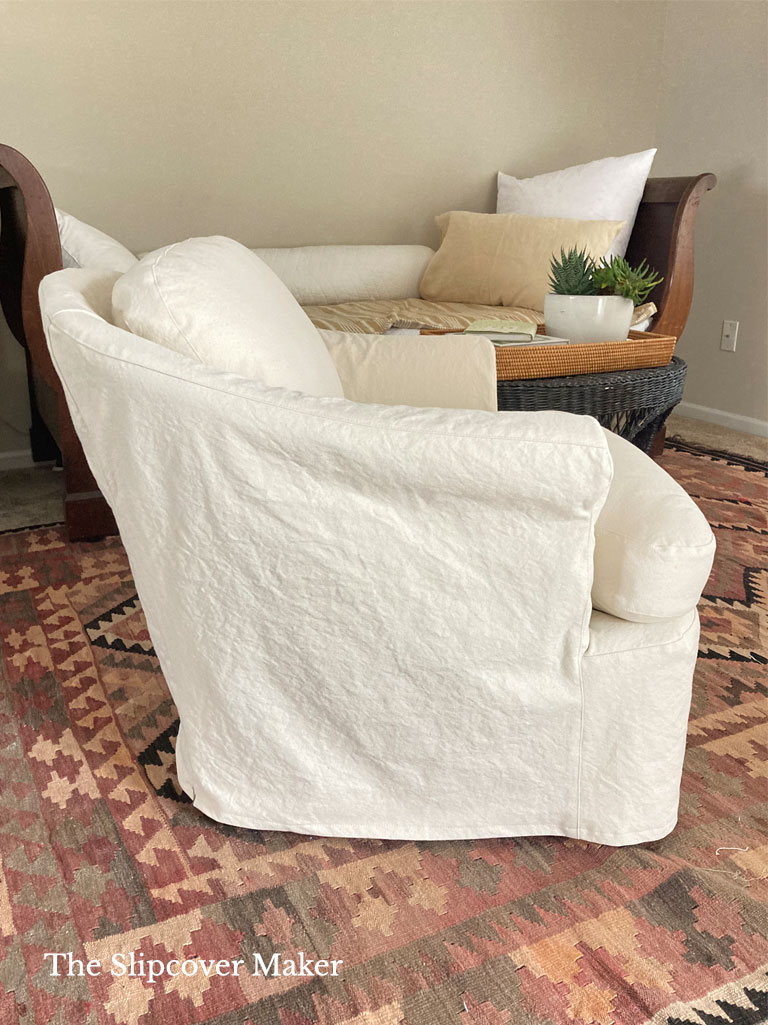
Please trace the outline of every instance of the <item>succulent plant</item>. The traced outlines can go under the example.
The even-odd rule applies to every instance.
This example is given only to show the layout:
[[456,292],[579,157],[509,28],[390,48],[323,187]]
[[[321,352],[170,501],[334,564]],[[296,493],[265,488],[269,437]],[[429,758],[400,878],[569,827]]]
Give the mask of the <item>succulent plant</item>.
[[593,274],[595,267],[592,257],[587,254],[585,249],[578,250],[574,247],[569,249],[567,253],[561,247],[560,259],[553,255],[550,267],[550,285],[553,293],[563,295],[594,295],[599,291],[593,282]]
[[635,268],[631,267],[625,258],[615,256],[610,261],[603,259],[599,265],[593,267],[592,278],[597,293],[616,295],[631,299],[635,306],[643,304],[652,290],[663,281],[644,260]]

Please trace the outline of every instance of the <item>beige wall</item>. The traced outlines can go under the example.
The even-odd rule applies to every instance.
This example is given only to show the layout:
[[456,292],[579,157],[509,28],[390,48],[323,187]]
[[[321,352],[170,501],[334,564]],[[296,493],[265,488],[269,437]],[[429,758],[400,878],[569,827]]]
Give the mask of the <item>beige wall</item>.
[[[26,152],[43,174],[57,203],[110,232],[135,249],[154,247],[190,233],[225,232],[249,243],[269,246],[321,242],[434,242],[433,215],[453,206],[492,210],[495,172],[500,168],[524,173],[652,144],[656,72],[641,53],[627,52],[626,40],[642,37],[650,53],[660,46],[664,5],[651,3],[319,2],[35,2],[2,4],[1,95],[17,97],[0,110],[3,139]],[[635,105],[635,95],[652,99]]]
[[[668,6],[664,40],[662,88],[659,97],[656,173],[673,175],[705,170],[716,172],[718,187],[703,199],[696,228],[695,295],[691,315],[677,349],[689,364],[685,400],[706,408],[684,410],[706,418],[712,409],[768,422],[768,90],[766,52],[768,45],[768,4],[758,1],[673,0]],[[723,319],[740,321],[736,352],[720,351],[720,339]],[[757,425],[735,421],[731,425],[754,430]]]
[[[136,251],[193,234],[224,233],[256,246],[322,242],[436,242],[433,215],[451,208],[493,210],[496,170],[525,175],[653,145],[659,134],[681,172],[720,168],[704,141],[695,150],[674,141],[686,114],[673,61],[661,75],[664,29],[684,35],[677,1],[537,2],[266,2],[31,2],[0,3],[0,138],[26,153],[41,171],[57,204],[111,233]],[[19,348],[0,338],[3,418],[24,429],[23,376]],[[0,451],[22,447],[19,435],[0,424]],[[656,123],[659,92],[677,97],[665,122]],[[691,92],[710,71],[694,59]],[[746,321],[745,302],[721,315]],[[733,4],[714,2],[700,6],[726,10]]]

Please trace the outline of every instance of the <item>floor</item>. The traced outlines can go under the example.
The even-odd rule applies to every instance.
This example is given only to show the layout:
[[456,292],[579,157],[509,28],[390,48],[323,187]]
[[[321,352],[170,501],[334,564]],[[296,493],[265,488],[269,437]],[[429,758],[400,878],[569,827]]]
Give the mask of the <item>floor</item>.
[[[48,466],[0,472],[0,531],[59,522],[63,521],[63,475],[60,470]],[[667,436],[712,449],[731,452],[768,463],[768,440],[698,420],[672,415],[668,422]]]
[[64,517],[63,503],[64,489],[64,476],[61,470],[48,465],[22,469],[0,471],[0,530],[7,530],[30,526],[62,522]]
[[768,462],[768,439],[736,431],[711,423],[672,414],[667,423],[667,438],[672,439],[677,438],[706,448],[730,452],[754,459],[761,462]]

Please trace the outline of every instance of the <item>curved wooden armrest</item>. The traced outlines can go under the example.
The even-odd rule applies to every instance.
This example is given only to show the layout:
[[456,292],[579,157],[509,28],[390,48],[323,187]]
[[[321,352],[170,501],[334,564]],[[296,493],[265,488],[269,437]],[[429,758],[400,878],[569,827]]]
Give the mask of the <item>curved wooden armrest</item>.
[[[118,532],[112,512],[97,487],[71,420],[61,384],[52,362],[44,334],[38,296],[38,287],[43,277],[62,268],[61,246],[53,203],[43,180],[35,168],[21,153],[8,145],[0,145],[0,306],[13,334],[26,351],[32,420],[31,441],[35,451],[35,431],[44,425],[51,445],[54,438],[60,452],[64,471],[65,493],[64,511],[69,540],[77,540],[102,536]],[[50,390],[44,413],[38,401],[38,385],[44,392],[46,384]]]
[[685,326],[693,298],[694,270],[693,232],[699,201],[704,194],[715,187],[717,180],[714,174],[704,173],[697,176],[649,179],[642,198],[627,252],[627,259],[634,264],[644,259],[665,279],[649,296],[649,300],[656,303],[658,313],[653,325],[653,331],[679,338]]
[[61,385],[52,363],[44,334],[38,299],[39,283],[45,275],[62,268],[62,261],[59,234],[53,203],[43,179],[27,158],[10,146],[0,144],[0,305],[11,331],[22,346],[27,349],[36,368],[47,384],[60,393]]

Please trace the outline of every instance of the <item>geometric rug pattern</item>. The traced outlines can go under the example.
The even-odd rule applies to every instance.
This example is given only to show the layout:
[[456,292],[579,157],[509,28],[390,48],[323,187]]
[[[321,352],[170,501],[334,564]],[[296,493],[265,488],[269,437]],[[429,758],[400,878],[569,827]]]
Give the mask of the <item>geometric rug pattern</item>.
[[[176,1023],[251,1025],[757,1025],[768,1022],[768,491],[765,466],[676,444],[665,453],[664,465],[697,501],[717,534],[718,553],[700,608],[702,624],[678,827],[662,841],[618,849],[554,837],[421,843],[311,837],[222,826],[198,812],[178,787],[175,771],[176,712],[158,665],[120,539],[68,545],[58,525],[0,533],[0,1024],[7,1025],[170,1025]],[[211,959],[269,960],[273,954],[344,961],[337,978],[205,974]],[[194,961],[195,974],[149,980],[142,974],[112,975],[111,957]],[[102,974],[51,975],[51,951],[104,965]]]

